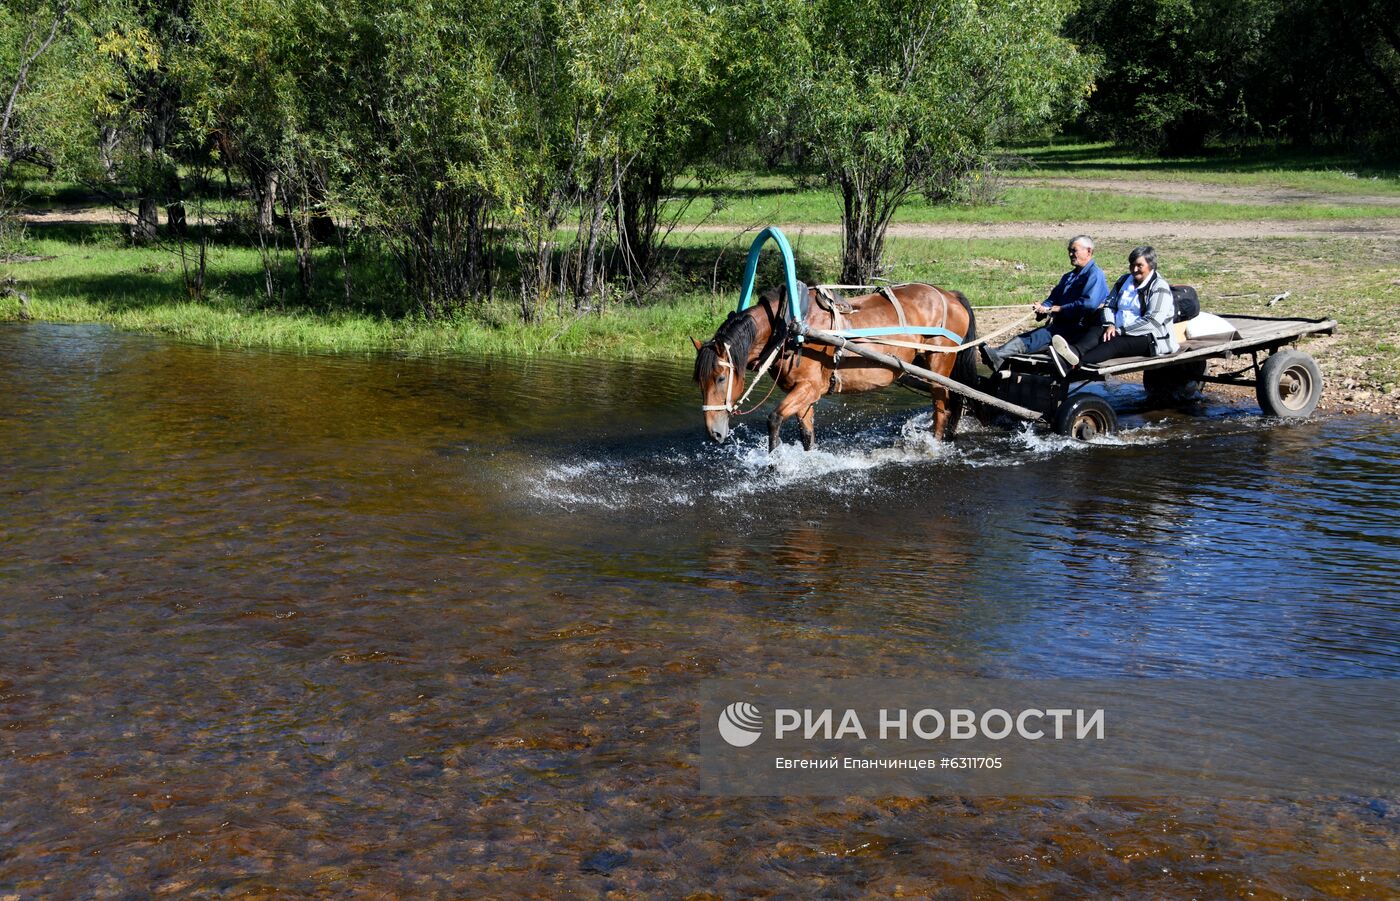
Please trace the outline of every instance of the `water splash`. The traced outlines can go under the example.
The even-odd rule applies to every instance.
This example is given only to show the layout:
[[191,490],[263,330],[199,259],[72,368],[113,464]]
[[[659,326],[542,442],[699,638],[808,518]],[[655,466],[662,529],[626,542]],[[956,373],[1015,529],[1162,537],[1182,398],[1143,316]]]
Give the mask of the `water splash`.
[[694,506],[704,501],[768,495],[796,489],[837,497],[866,493],[893,468],[905,468],[916,474],[937,467],[1017,466],[1038,463],[1057,455],[1089,453],[1106,448],[1159,443],[1169,434],[1157,423],[1083,442],[1026,427],[1013,431],[984,427],[970,417],[964,419],[955,442],[934,440],[931,429],[932,413],[923,412],[895,423],[885,421],[845,430],[838,425],[826,428],[826,439],[809,452],[796,442],[784,442],[770,454],[765,435],[740,430],[734,439],[719,448],[696,443],[630,446],[625,452],[606,457],[586,455],[525,468],[517,477],[519,492],[537,502],[566,509]]

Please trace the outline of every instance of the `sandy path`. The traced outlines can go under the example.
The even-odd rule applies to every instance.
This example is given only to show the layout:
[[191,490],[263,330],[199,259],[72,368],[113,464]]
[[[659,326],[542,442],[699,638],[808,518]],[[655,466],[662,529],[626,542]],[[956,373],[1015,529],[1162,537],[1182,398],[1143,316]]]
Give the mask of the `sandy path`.
[[[47,210],[26,209],[21,212],[20,217],[24,222],[34,224],[129,224],[135,221],[131,214],[108,207],[70,207]],[[167,215],[162,210],[159,214],[159,220],[163,225],[167,222]],[[212,223],[216,221],[214,216],[204,216],[201,223]],[[192,214],[187,217],[190,222],[194,222],[197,218]]]
[[1120,178],[1091,178],[1016,176],[1005,179],[1008,185],[1040,187],[1068,188],[1113,193],[1128,193],[1165,200],[1195,202],[1211,202],[1258,206],[1306,203],[1339,206],[1385,206],[1400,209],[1400,195],[1390,194],[1367,195],[1313,192],[1286,187],[1236,186],[1191,181]]

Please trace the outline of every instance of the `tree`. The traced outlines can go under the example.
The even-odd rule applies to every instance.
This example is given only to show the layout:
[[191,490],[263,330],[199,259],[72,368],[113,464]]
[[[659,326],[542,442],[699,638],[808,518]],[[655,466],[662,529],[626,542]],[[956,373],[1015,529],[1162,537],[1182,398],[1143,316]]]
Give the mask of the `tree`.
[[310,296],[314,279],[315,211],[328,193],[322,122],[333,122],[338,114],[337,91],[320,77],[327,46],[316,41],[316,22],[328,14],[322,9],[290,0],[199,0],[190,14],[198,39],[187,43],[173,65],[185,100],[183,116],[191,128],[191,154],[208,148],[218,163],[240,176],[253,206],[253,229],[263,261],[264,293],[270,302],[277,292],[275,273],[280,247],[275,212],[280,199],[291,236],[302,295]]
[[275,207],[282,204],[305,294],[312,289],[315,242],[333,233],[344,243],[344,230],[331,226],[333,218],[369,229],[397,261],[412,298],[423,314],[436,318],[489,290],[491,266],[489,217],[500,201],[512,163],[510,99],[497,74],[508,18],[505,2],[349,0],[329,6],[312,0],[203,0],[196,8],[202,41],[187,54],[183,67],[190,96],[189,115],[248,183],[256,209],[256,226],[271,292]]
[[[365,0],[342,6],[343,24],[324,18],[326,28],[311,40],[328,49],[324,64],[351,86],[323,136],[346,202],[395,254],[410,288],[424,313],[431,317],[481,297],[490,289],[492,266],[490,218],[514,183],[516,114],[501,72],[505,55],[519,46],[509,40],[512,0],[457,0],[445,3],[428,0]],[[318,93],[334,89],[330,81]]]
[[0,232],[4,231],[15,200],[14,187],[22,163],[45,169],[49,176],[82,180],[95,177],[99,171],[96,153],[98,123],[113,110],[122,85],[117,51],[108,39],[114,25],[129,12],[116,0],[12,0],[0,7],[0,172]]
[[1122,145],[1175,155],[1198,153],[1212,134],[1249,125],[1249,106],[1243,87],[1264,51],[1276,0],[1086,0],[1067,25],[1067,34],[1099,55],[1104,65],[1091,104],[1094,124]]
[[985,165],[997,142],[1049,122],[1058,110],[1073,107],[1086,93],[1090,66],[1058,32],[1069,7],[1064,0],[988,3],[965,0],[817,0],[811,4],[792,3],[804,40],[789,56],[800,74],[793,89],[792,128],[813,162],[841,196],[843,229],[842,280],[862,284],[880,272],[886,228],[897,209],[914,191],[936,191],[950,175]]
[[1211,138],[1286,137],[1301,143],[1394,135],[1400,107],[1400,33],[1387,0],[1086,0],[1067,25],[1067,34],[1103,58],[1102,76],[1090,104],[1090,125],[1110,134],[1120,144],[1176,155],[1198,153]]
[[[645,281],[654,262],[662,228],[662,204],[675,178],[702,156],[712,108],[721,34],[717,8],[689,0],[555,0],[521,4],[512,32],[525,46],[506,56],[506,71],[521,126],[515,140],[518,168],[514,195],[504,209],[520,257],[522,312],[529,319],[552,292],[569,292],[580,309],[600,297],[606,287],[608,250],[615,249],[615,266],[633,279]],[[577,216],[577,239],[560,248],[560,227],[569,213]]]
[[10,168],[16,161],[29,161],[52,167],[42,149],[23,128],[25,101],[29,99],[36,65],[69,25],[69,4],[63,0],[55,3],[7,4],[0,13],[0,52],[4,53],[0,66],[5,78],[0,84],[5,89],[3,114],[0,118],[0,176],[7,176]]
[[1277,133],[1303,145],[1337,140],[1372,141],[1381,146],[1400,134],[1400,54],[1400,29],[1395,24],[1391,5],[1380,0],[1276,0],[1276,12],[1258,64],[1243,88],[1251,111],[1266,133]]

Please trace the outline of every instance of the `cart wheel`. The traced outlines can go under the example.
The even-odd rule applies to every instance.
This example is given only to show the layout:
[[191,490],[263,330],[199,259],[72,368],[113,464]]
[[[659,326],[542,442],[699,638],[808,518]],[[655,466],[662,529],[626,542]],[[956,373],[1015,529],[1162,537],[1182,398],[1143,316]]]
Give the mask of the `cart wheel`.
[[1060,406],[1055,416],[1054,428],[1057,433],[1080,440],[1086,441],[1102,435],[1112,434],[1117,428],[1117,417],[1111,406],[1102,398],[1096,395],[1087,394],[1067,400]]
[[1313,413],[1320,400],[1323,382],[1319,367],[1310,355],[1293,349],[1287,349],[1271,354],[1260,367],[1256,385],[1257,400],[1265,414],[1282,418],[1306,417]]
[[1143,386],[1150,399],[1170,403],[1183,401],[1195,396],[1200,390],[1201,380],[1205,373],[1207,360],[1200,360],[1145,370],[1142,373]]

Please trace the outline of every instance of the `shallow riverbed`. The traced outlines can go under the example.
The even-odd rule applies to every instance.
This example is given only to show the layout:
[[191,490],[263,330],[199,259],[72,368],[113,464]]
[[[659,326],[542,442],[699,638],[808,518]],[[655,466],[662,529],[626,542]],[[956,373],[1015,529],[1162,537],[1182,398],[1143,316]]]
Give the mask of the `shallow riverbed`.
[[0,323],[0,896],[140,897],[145,895],[555,897],[569,893],[680,897],[1394,897],[1400,890],[1400,808],[1389,798],[1190,803],[1161,799],[716,799],[696,793],[697,689],[715,678],[1011,676],[1400,676],[1400,424],[1347,417],[1280,425],[1247,406],[1205,405],[1187,415],[1130,410],[1122,435],[1088,446],[1028,432],[971,431],[943,447],[928,441],[917,397],[905,391],[822,406],[814,454],[790,444],[770,459],[757,421],[724,448],[704,444],[688,368],[659,364],[319,357],[212,350],[80,327]]

